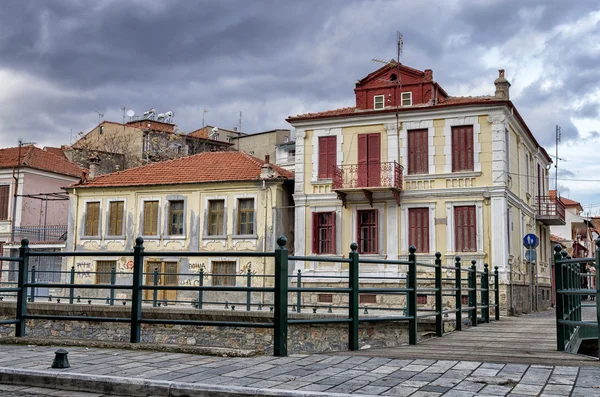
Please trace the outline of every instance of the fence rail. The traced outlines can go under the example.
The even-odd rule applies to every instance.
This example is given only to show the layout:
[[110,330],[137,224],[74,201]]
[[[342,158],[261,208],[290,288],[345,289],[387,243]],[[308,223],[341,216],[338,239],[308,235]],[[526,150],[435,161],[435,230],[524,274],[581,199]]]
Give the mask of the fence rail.
[[[473,326],[490,320],[490,310],[494,310],[494,319],[499,321],[499,292],[498,267],[491,273],[485,263],[482,270],[477,270],[476,261],[471,261],[471,266],[463,268],[460,257],[454,257],[454,266],[442,266],[441,254],[436,252],[434,264],[417,262],[416,247],[410,247],[408,261],[390,260],[360,259],[357,244],[353,242],[348,258],[326,258],[315,256],[288,256],[285,236],[277,240],[278,247],[272,252],[160,252],[144,251],[143,239],[137,238],[133,251],[101,252],[101,256],[116,256],[133,257],[133,269],[130,273],[117,272],[115,268],[102,272],[90,272],[103,277],[108,282],[101,284],[80,284],[75,282],[77,271],[74,266],[68,271],[57,271],[69,282],[43,283],[37,281],[38,271],[29,265],[30,258],[47,256],[82,257],[97,255],[97,252],[40,252],[31,250],[27,238],[22,241],[18,257],[5,257],[1,259],[19,263],[16,283],[2,283],[0,297],[16,294],[16,319],[0,320],[0,324],[15,324],[15,336],[21,337],[26,335],[26,319],[113,322],[125,322],[130,324],[130,342],[139,343],[141,339],[141,324],[165,324],[273,328],[274,356],[287,356],[287,327],[291,324],[348,324],[348,350],[359,350],[359,326],[365,322],[398,321],[407,322],[410,345],[418,342],[417,327],[420,319],[435,317],[435,334],[441,337],[444,333],[444,316],[455,314],[456,330],[461,330],[465,314]],[[143,302],[161,306],[158,291],[192,291],[198,297],[191,302],[196,309],[204,309],[206,304],[224,303],[206,301],[203,294],[208,291],[219,291],[245,293],[245,302],[225,302],[225,307],[239,305],[249,311],[254,307],[261,311],[263,302],[253,303],[251,293],[256,292],[272,294],[273,321],[258,322],[189,320],[144,318],[143,313]],[[205,279],[225,276],[217,273],[207,273],[202,267],[197,274],[197,285],[159,285],[159,277],[185,274],[162,272],[157,268],[144,272],[144,259],[153,256],[205,257],[246,256],[275,259],[274,275],[257,275],[272,278],[272,285],[253,286],[253,277],[258,277],[250,270],[235,277],[246,277],[245,285],[204,285]],[[38,287],[68,289],[68,296],[49,296],[49,301],[67,299],[69,304],[92,303],[92,298],[75,295],[75,290],[109,290],[107,299],[95,297],[93,301],[115,305],[115,290],[125,290],[131,295],[122,304],[130,303],[131,312],[129,317],[96,317],[61,315],[36,315],[27,313],[27,304],[40,298],[35,292]],[[296,274],[288,274],[288,260],[316,262],[328,261],[348,264],[347,276],[334,276],[345,280],[347,287],[313,286],[310,281],[327,276],[303,275],[301,271]],[[313,318],[288,318],[289,312],[300,312],[308,307],[302,302],[302,294],[309,293],[339,294],[347,298],[348,305],[329,305],[326,312],[331,313],[336,309],[336,316]],[[359,299],[361,294],[385,294],[404,298],[403,306],[393,308],[361,307]],[[405,276],[394,277],[369,277],[360,275],[360,264],[375,264],[398,267],[398,274],[405,268]],[[368,282],[375,278],[383,278],[390,286],[375,287],[361,286],[361,280]],[[128,274],[127,283],[116,283],[117,275]],[[424,301],[431,296],[435,299],[433,307],[426,307]],[[369,315],[368,309],[388,311],[380,315]],[[463,307],[464,297],[468,306]],[[448,306],[444,308],[444,298]]]

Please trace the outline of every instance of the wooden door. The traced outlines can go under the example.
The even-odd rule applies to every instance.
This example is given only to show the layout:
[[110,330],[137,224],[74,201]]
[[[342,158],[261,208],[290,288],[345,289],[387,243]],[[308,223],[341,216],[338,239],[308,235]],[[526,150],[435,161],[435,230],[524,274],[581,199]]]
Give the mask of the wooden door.
[[376,187],[381,185],[380,177],[380,164],[381,160],[380,139],[380,134],[362,134],[358,135],[358,148],[357,187]]
[[[178,285],[178,262],[151,261],[147,261],[145,268],[145,281],[146,285],[154,285],[154,270],[158,269],[157,285],[162,286]],[[173,290],[158,290],[157,295],[157,300],[162,301],[166,300],[172,302],[177,299],[177,291]],[[144,300],[152,301],[154,296],[153,290],[144,290]]]

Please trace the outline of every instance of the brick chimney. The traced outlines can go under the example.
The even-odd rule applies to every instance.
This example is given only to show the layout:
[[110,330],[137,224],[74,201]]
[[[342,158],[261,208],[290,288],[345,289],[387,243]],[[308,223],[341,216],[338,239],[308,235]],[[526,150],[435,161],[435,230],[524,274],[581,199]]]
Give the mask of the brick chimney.
[[89,158],[90,165],[89,168],[89,179],[92,179],[99,175],[99,168],[100,160],[97,156],[93,156]]
[[261,168],[260,180],[261,179],[270,179],[276,176],[275,171],[272,166],[270,162],[270,157],[267,153],[267,155],[265,155],[265,163]]
[[509,88],[511,85],[508,80],[504,76],[505,72],[504,69],[499,69],[499,76],[494,82],[496,89],[495,94],[495,98],[501,100],[509,100]]

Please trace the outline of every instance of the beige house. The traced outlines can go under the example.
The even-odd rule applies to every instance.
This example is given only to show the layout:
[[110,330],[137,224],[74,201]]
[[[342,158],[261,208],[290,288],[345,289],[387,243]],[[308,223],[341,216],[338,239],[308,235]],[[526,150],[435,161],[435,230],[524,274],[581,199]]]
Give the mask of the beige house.
[[[509,82],[505,79],[503,69],[495,82],[496,90],[493,96],[467,97],[452,97],[435,81],[431,70],[422,71],[392,62],[358,81],[355,88],[356,106],[289,117],[288,121],[295,129],[295,180],[296,226],[295,251],[297,255],[339,256],[348,253],[351,242],[357,242],[362,257],[389,259],[407,258],[409,246],[414,245],[421,261],[433,261],[435,252],[441,252],[446,265],[452,265],[457,254],[468,266],[473,259],[481,271],[484,263],[500,268],[502,311],[529,311],[531,306],[546,307],[550,305],[550,269],[551,253],[549,225],[564,224],[564,216],[556,212],[556,206],[548,197],[548,169],[551,161],[509,98]],[[308,262],[295,265],[303,274],[315,277],[346,275],[346,265],[324,262]],[[384,281],[392,277],[401,277],[404,271],[396,266],[370,265],[361,267],[362,274]],[[540,239],[537,265],[526,261],[522,240],[527,233],[535,233]],[[389,298],[384,295],[370,298],[380,303]]]
[[[67,269],[74,265],[77,272],[76,282],[85,284],[106,283],[113,267],[118,271],[117,284],[130,281],[132,266],[131,257],[116,258],[102,255],[102,251],[132,250],[136,237],[143,237],[146,251],[205,251],[209,252],[238,251],[274,251],[277,235],[290,235],[293,230],[293,216],[282,216],[281,209],[292,206],[293,173],[242,152],[206,152],[200,154],[97,177],[68,187],[70,197],[68,250],[95,252],[93,257],[74,260],[67,263]],[[159,256],[145,258],[146,283],[152,283],[154,268],[160,273],[159,285],[197,285],[200,269],[208,275],[204,285],[245,285],[248,270],[257,275],[273,274],[273,260],[250,257],[165,257]],[[190,301],[196,299],[197,294],[162,290],[158,299],[172,301]],[[241,297],[214,293],[205,295],[207,300],[218,299],[233,302]],[[271,278],[262,277],[253,279],[253,286],[271,283]],[[86,291],[87,297],[94,292]]]

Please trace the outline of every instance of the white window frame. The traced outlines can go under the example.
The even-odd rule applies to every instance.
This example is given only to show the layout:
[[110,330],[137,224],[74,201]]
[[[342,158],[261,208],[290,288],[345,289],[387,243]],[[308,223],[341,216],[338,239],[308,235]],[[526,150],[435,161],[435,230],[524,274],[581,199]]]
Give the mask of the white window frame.
[[[205,213],[205,219],[203,231],[203,240],[209,241],[216,240],[223,240],[227,238],[228,205],[227,196],[225,195],[217,195],[215,196],[209,196],[205,197],[204,203]],[[216,201],[220,200],[224,201],[223,232],[223,235],[208,235],[209,225],[209,207],[210,201]]]
[[[107,200],[107,210],[105,216],[106,221],[105,235],[104,233],[105,239],[116,240],[121,240],[125,239],[127,232],[126,233],[127,221],[127,202],[126,198],[117,197],[115,198],[111,198]],[[123,235],[109,235],[110,223],[110,204],[113,202],[123,202]]]
[[[401,102],[400,105],[403,106],[412,106],[412,92],[410,91],[406,92],[401,92],[401,96],[400,98]],[[408,99],[410,103],[407,105],[404,104],[405,97],[404,99],[405,94],[408,94]]]
[[[243,194],[241,195],[234,195],[233,200],[234,200],[233,211],[233,221],[232,239],[243,239],[258,240],[258,202],[257,194]],[[250,199],[250,198],[254,199],[254,234],[248,235],[241,235],[237,234],[239,218],[238,220],[238,204],[240,199]],[[263,238],[267,238],[264,235]]]
[[[342,216],[342,206],[326,206],[324,207],[311,207],[311,214],[309,222],[309,229],[307,229],[311,231],[310,245],[308,251],[311,252],[311,255],[318,256],[322,256],[341,255],[342,250],[341,243],[342,245],[341,238],[342,230],[341,226]],[[312,222],[313,218],[312,213],[320,213],[323,212],[333,212],[335,215],[335,229],[336,233],[335,238],[335,254],[317,254],[312,252],[312,236],[313,226]]]
[[[162,211],[162,199],[159,197],[145,197],[140,199],[140,208],[139,231],[139,235],[143,237],[145,241],[146,240],[155,240],[160,239],[162,235],[161,233],[162,229],[161,230],[162,221],[161,217]],[[144,206],[146,201],[158,201],[157,226],[157,235],[143,235],[144,227]]]
[[[466,252],[464,255],[483,254],[483,200],[480,201],[450,201],[446,202],[447,231],[446,235],[447,241],[447,249],[448,253],[457,253],[456,246],[456,237],[454,234],[454,206],[475,206],[476,212],[476,238],[477,252]],[[506,220],[502,221],[506,223]]]
[[[385,95],[376,95],[372,98],[374,98],[374,105],[373,109],[377,110],[386,108],[385,107]],[[380,99],[381,97],[381,107],[377,107],[379,97]]]
[[351,207],[352,211],[352,241],[359,243],[358,242],[357,229],[357,225],[358,219],[357,212],[360,210],[371,210],[375,209],[378,210],[378,228],[377,245],[378,252],[375,254],[361,254],[362,257],[377,257],[385,255],[384,248],[384,241],[386,238],[386,234],[384,234],[385,222],[385,203],[374,203],[373,206],[367,204],[355,205]]
[[[436,202],[425,202],[423,203],[405,204],[401,204],[400,208],[401,212],[401,234],[400,238],[401,246],[401,255],[408,254],[409,222],[408,210],[412,208],[429,208],[429,254],[436,253],[435,213]],[[420,253],[422,255],[428,253]]]
[[[81,222],[82,227],[80,229],[80,236],[81,240],[101,240],[103,233],[103,221],[102,217],[103,211],[103,202],[101,199],[97,199],[85,199],[84,202],[82,217]],[[99,203],[98,234],[93,236],[86,236],[85,234],[87,211],[87,203]]]

